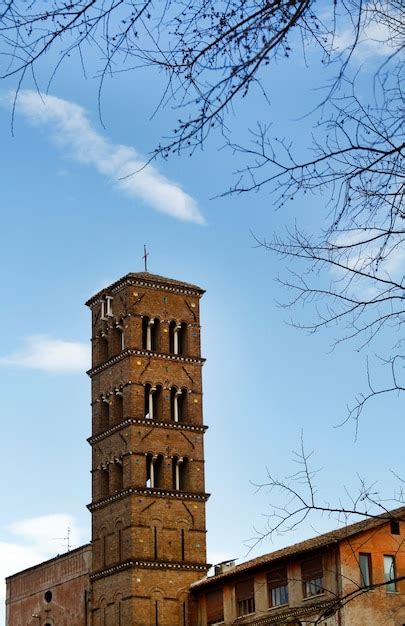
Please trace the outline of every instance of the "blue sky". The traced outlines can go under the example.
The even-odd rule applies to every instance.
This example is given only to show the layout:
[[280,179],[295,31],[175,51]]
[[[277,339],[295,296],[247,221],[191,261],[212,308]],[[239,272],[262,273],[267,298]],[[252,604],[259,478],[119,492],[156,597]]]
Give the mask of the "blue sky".
[[[90,539],[90,516],[85,506],[90,500],[90,448],[85,440],[90,434],[90,382],[86,375],[90,335],[90,316],[83,302],[104,285],[131,271],[142,271],[143,244],[150,250],[150,271],[201,285],[207,291],[202,306],[205,423],[210,427],[206,437],[206,488],[212,495],[208,505],[208,555],[211,562],[248,556],[247,542],[262,527],[277,495],[255,490],[254,483],[266,481],[266,467],[282,477],[296,471],[291,453],[299,447],[302,430],[308,449],[314,449],[314,466],[322,469],[317,480],[320,500],[338,501],[346,486],[355,490],[359,474],[388,494],[396,484],[389,469],[400,471],[403,438],[394,436],[400,427],[400,405],[396,398],[375,400],[361,421],[359,440],[354,443],[352,427],[334,428],[346,416],[346,405],[365,384],[365,355],[344,344],[331,352],[334,330],[310,337],[286,324],[290,315],[275,303],[284,297],[274,277],[285,270],[284,263],[256,246],[250,231],[268,237],[297,220],[308,229],[317,229],[325,214],[321,197],[297,201],[276,212],[267,193],[210,199],[228,186],[241,161],[222,148],[220,138],[213,138],[191,158],[174,158],[122,183],[120,177],[143,159],[171,125],[175,112],[166,109],[151,121],[150,114],[162,87],[161,78],[152,72],[119,75],[106,83],[103,98],[104,128],[97,113],[97,80],[84,78],[75,64],[58,73],[44,104],[27,83],[18,107],[12,137],[9,91],[14,85],[3,83],[0,94],[1,169],[2,183],[0,188],[2,316],[3,337],[0,353],[2,467],[1,484],[3,503],[0,527],[0,576],[4,576],[65,550],[66,527],[70,526],[73,546]],[[229,124],[243,135],[259,118],[274,122],[275,128],[307,145],[311,122],[299,119],[303,106],[309,111],[316,96],[313,90],[321,70],[299,61],[280,63],[269,80],[271,110],[254,97],[240,104]],[[268,551],[334,527],[335,519],[318,518],[285,536],[261,543],[249,556]],[[310,319],[314,312],[309,307],[295,313],[302,320]]]

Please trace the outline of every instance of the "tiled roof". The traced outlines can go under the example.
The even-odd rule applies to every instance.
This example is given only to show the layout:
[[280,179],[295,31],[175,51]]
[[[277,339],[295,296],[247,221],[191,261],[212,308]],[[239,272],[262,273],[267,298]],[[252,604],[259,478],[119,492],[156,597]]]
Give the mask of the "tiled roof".
[[274,561],[293,556],[333,544],[357,534],[363,531],[368,530],[381,525],[392,519],[401,519],[405,522],[405,507],[401,507],[378,516],[369,518],[327,533],[322,534],[312,538],[267,554],[255,558],[235,566],[235,567],[215,576],[210,576],[203,579],[192,584],[192,588],[199,588],[203,586],[213,585],[225,579],[233,577],[245,571],[256,569]]
[[110,285],[99,291],[86,302],[86,305],[90,305],[96,301],[99,297],[105,293],[113,290],[123,284],[130,281],[136,283],[142,283],[152,285],[158,285],[162,287],[167,287],[172,289],[188,290],[193,291],[199,294],[203,294],[204,290],[196,285],[182,281],[146,272],[137,272],[133,273],[131,272],[122,277]]

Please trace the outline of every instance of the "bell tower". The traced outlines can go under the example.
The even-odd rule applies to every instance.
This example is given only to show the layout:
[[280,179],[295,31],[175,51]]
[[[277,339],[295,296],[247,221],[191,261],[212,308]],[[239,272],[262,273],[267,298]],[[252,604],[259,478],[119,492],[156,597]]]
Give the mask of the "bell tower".
[[188,614],[188,589],[191,584],[204,576],[208,568],[206,561],[206,539],[204,465],[202,397],[202,364],[200,341],[199,301],[204,291],[197,286],[145,272],[128,274],[94,296],[86,303],[92,310],[92,368],[88,373],[92,382],[92,435],[88,440],[92,448],[92,501],[88,507],[92,515],[93,564],[91,573],[93,626],[192,626]]

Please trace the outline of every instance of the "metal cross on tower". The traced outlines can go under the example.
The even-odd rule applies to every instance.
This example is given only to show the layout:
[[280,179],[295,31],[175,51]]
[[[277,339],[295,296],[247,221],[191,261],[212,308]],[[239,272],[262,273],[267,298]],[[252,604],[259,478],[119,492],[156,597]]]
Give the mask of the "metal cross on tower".
[[146,245],[144,245],[144,254],[142,258],[144,259],[145,271],[146,272],[148,271],[147,266],[147,261],[149,254],[149,252],[147,252]]

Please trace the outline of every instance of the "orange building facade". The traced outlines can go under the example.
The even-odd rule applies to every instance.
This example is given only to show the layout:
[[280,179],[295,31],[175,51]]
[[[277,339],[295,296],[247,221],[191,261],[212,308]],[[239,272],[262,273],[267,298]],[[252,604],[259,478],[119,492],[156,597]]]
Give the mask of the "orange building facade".
[[217,567],[217,575],[206,578],[192,585],[192,596],[197,608],[193,626],[202,626],[242,624],[261,626],[276,624],[303,626],[318,624],[325,626],[405,626],[405,506],[379,518],[366,520],[237,565],[230,562]]

